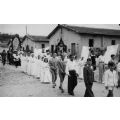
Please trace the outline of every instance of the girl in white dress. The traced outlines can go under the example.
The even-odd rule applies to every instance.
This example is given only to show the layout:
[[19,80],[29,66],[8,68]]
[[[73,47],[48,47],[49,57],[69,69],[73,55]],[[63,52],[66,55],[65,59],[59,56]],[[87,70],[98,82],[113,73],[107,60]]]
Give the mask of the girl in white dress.
[[35,58],[33,53],[31,56],[31,68],[30,73],[33,77],[34,76],[35,70]]
[[31,56],[28,56],[28,60],[27,69],[27,74],[30,75],[31,75]]
[[38,55],[37,59],[35,61],[35,77],[38,79],[40,79],[40,74],[41,70],[40,66],[41,68],[41,64],[40,55]]
[[36,77],[36,72],[38,67],[37,64],[37,57],[34,56],[33,60],[33,64],[32,68],[33,70],[33,74],[32,72],[33,77]]
[[26,60],[24,53],[21,57],[21,71],[25,73],[25,65],[26,63],[25,58]]
[[43,82],[44,80],[44,65],[43,56],[40,61],[40,81]]
[[43,83],[51,83],[52,81],[52,77],[50,71],[50,70],[48,62],[48,58],[44,58],[43,69],[43,77],[41,81]]
[[28,57],[29,56],[25,55],[25,63],[24,72],[27,73],[28,61]]

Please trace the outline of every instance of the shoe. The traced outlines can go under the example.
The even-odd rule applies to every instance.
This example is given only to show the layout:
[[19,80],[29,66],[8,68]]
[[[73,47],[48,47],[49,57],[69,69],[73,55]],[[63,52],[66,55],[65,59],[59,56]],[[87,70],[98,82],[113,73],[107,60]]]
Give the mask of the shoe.
[[61,93],[64,93],[64,89],[61,89]]
[[61,87],[58,88],[61,89]]
[[53,87],[54,89],[56,85],[54,83]]
[[74,96],[74,95],[73,91],[72,93],[68,93],[69,95]]
[[72,96],[74,96],[74,93],[71,93]]

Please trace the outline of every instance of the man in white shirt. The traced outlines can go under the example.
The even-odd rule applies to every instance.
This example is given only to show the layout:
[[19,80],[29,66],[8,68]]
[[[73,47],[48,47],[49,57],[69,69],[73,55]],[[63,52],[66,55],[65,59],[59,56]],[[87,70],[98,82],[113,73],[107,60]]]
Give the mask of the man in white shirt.
[[66,73],[68,76],[68,94],[74,96],[74,92],[73,92],[76,86],[77,86],[77,82],[78,70],[77,66],[75,61],[73,61],[73,57],[74,56],[70,55],[70,62],[69,60],[66,66]]
[[115,67],[114,62],[110,61],[108,64],[109,69],[105,72],[105,87],[108,91],[108,93],[107,97],[113,97],[113,93],[114,87],[117,87],[118,82],[118,78],[117,73],[114,69],[114,65]]

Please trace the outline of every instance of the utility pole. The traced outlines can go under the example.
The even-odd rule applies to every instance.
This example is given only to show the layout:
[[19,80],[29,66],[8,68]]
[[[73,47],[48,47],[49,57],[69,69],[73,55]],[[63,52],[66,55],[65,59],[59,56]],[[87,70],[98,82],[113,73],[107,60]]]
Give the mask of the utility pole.
[[27,34],[27,24],[26,26],[26,36]]

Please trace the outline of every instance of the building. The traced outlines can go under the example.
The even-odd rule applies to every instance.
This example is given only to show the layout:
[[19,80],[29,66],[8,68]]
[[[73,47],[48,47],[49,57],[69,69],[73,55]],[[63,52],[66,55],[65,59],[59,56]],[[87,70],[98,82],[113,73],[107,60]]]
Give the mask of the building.
[[37,49],[43,49],[49,46],[49,41],[46,36],[35,36],[27,35],[23,37],[22,46],[23,51],[30,52],[34,52],[35,47]]
[[80,57],[83,45],[84,46],[86,46],[100,48],[104,48],[110,45],[120,44],[120,30],[106,29],[91,28],[85,27],[74,26],[66,25],[61,25],[59,24],[48,36],[48,37],[50,40],[50,42],[49,43],[51,52],[56,52],[60,51],[69,52],[74,55],[78,55],[76,56]]

